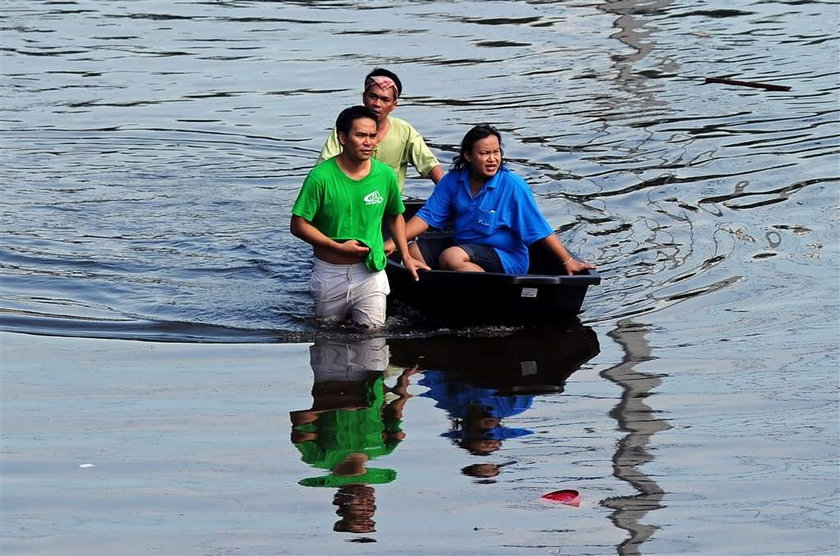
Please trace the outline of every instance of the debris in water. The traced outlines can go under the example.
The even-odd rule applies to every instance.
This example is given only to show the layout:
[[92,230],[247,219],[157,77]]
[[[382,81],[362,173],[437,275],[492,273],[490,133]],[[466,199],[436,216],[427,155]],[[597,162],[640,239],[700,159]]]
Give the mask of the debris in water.
[[575,490],[568,489],[566,490],[559,490],[543,495],[541,498],[548,500],[553,501],[572,506],[579,507],[581,502],[581,498],[579,492]]
[[790,86],[775,85],[755,82],[735,80],[722,77],[707,77],[705,80],[706,83],[717,83],[731,85],[766,89],[764,90],[777,91],[787,91],[792,90]]

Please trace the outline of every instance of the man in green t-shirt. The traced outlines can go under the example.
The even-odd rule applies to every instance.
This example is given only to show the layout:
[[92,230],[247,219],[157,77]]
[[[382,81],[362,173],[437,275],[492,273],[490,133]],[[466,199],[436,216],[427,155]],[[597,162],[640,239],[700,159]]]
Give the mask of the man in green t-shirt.
[[[400,188],[404,188],[408,164],[413,165],[420,175],[429,178],[436,184],[443,176],[445,172],[416,129],[404,120],[389,116],[396,109],[402,90],[401,80],[392,72],[383,68],[376,68],[366,76],[362,98],[363,104],[376,114],[378,121],[377,145],[374,150],[373,157],[391,167],[397,172]],[[338,154],[342,147],[338,139],[337,130],[333,129],[320,154],[318,163]]]
[[396,175],[388,166],[371,158],[376,141],[377,127],[376,115],[364,106],[355,106],[343,110],[336,120],[336,127],[342,148],[341,153],[314,167],[305,180],[292,210],[291,233],[313,246],[314,262],[309,286],[315,300],[316,317],[330,320],[348,320],[366,327],[384,326],[385,318],[386,295],[391,291],[384,270],[386,259],[383,246],[382,225],[384,216],[405,264],[416,280],[418,267],[425,267],[410,257],[405,237],[404,207]]

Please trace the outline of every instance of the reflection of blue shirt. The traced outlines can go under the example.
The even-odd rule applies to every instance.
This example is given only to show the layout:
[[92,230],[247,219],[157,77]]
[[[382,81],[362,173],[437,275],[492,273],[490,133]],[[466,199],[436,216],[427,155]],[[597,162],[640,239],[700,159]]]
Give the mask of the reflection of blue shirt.
[[[533,434],[533,430],[521,428],[512,428],[499,425],[494,428],[481,431],[481,438],[485,439],[500,440],[500,441],[523,436]],[[463,439],[468,435],[465,430],[455,430],[442,433],[440,436],[448,438]]]
[[[468,415],[468,408],[472,405],[479,404],[487,411],[490,416],[500,419],[522,413],[531,407],[534,396],[507,396],[497,395],[495,390],[491,388],[481,388],[454,379],[453,375],[438,370],[425,370],[419,384],[430,389],[419,396],[433,399],[437,402],[436,407],[446,410],[453,419],[465,420]],[[494,429],[485,431],[483,437],[501,440],[531,434],[530,430],[499,426]],[[448,437],[461,436],[463,432],[449,432],[442,435]]]
[[539,210],[529,187],[523,179],[504,166],[482,188],[474,198],[471,193],[469,182],[469,167],[447,173],[435,187],[431,196],[416,215],[432,227],[443,228],[453,216],[453,228],[455,244],[477,243],[494,247],[499,255],[506,273],[511,274],[523,274],[527,272],[529,264],[528,246],[554,232]]

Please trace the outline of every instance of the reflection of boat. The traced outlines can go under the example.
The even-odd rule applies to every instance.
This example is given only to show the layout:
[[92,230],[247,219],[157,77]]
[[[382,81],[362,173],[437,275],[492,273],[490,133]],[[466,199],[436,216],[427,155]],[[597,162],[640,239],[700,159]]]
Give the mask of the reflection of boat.
[[[397,252],[389,257],[386,269],[391,289],[389,303],[396,301],[432,319],[453,322],[498,323],[527,323],[532,324],[565,322],[579,313],[588,287],[601,283],[600,275],[593,269],[569,277],[560,262],[541,246],[535,244],[530,251],[531,263],[528,274],[516,275],[435,270],[421,272],[420,281],[414,281],[407,269],[401,263]],[[424,241],[447,245],[451,240],[451,234],[444,231],[429,231],[422,235]],[[418,210],[422,202],[406,201],[406,218]]]
[[406,339],[388,339],[392,365],[403,367],[419,366],[421,370],[432,369],[452,373],[454,379],[479,387],[495,389],[500,395],[536,394],[563,391],[566,379],[586,362],[599,353],[599,344],[595,333],[590,327],[577,326],[568,328],[536,328],[519,330],[507,336],[497,337],[474,337],[452,336]]

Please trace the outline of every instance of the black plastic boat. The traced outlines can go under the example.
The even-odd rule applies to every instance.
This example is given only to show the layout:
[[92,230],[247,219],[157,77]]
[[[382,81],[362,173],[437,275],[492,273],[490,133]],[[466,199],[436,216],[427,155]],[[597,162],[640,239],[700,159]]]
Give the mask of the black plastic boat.
[[[395,252],[389,257],[386,269],[391,289],[389,304],[393,310],[404,306],[429,319],[448,322],[499,324],[538,324],[567,322],[580,313],[588,287],[599,284],[602,279],[595,269],[568,276],[563,266],[547,249],[535,244],[531,248],[529,273],[517,275],[450,271],[444,270],[420,271],[420,281],[414,281],[407,269],[402,265],[399,253]],[[430,230],[422,235],[424,241],[449,242],[452,235],[445,231]],[[406,201],[406,218],[422,206],[422,201]]]

